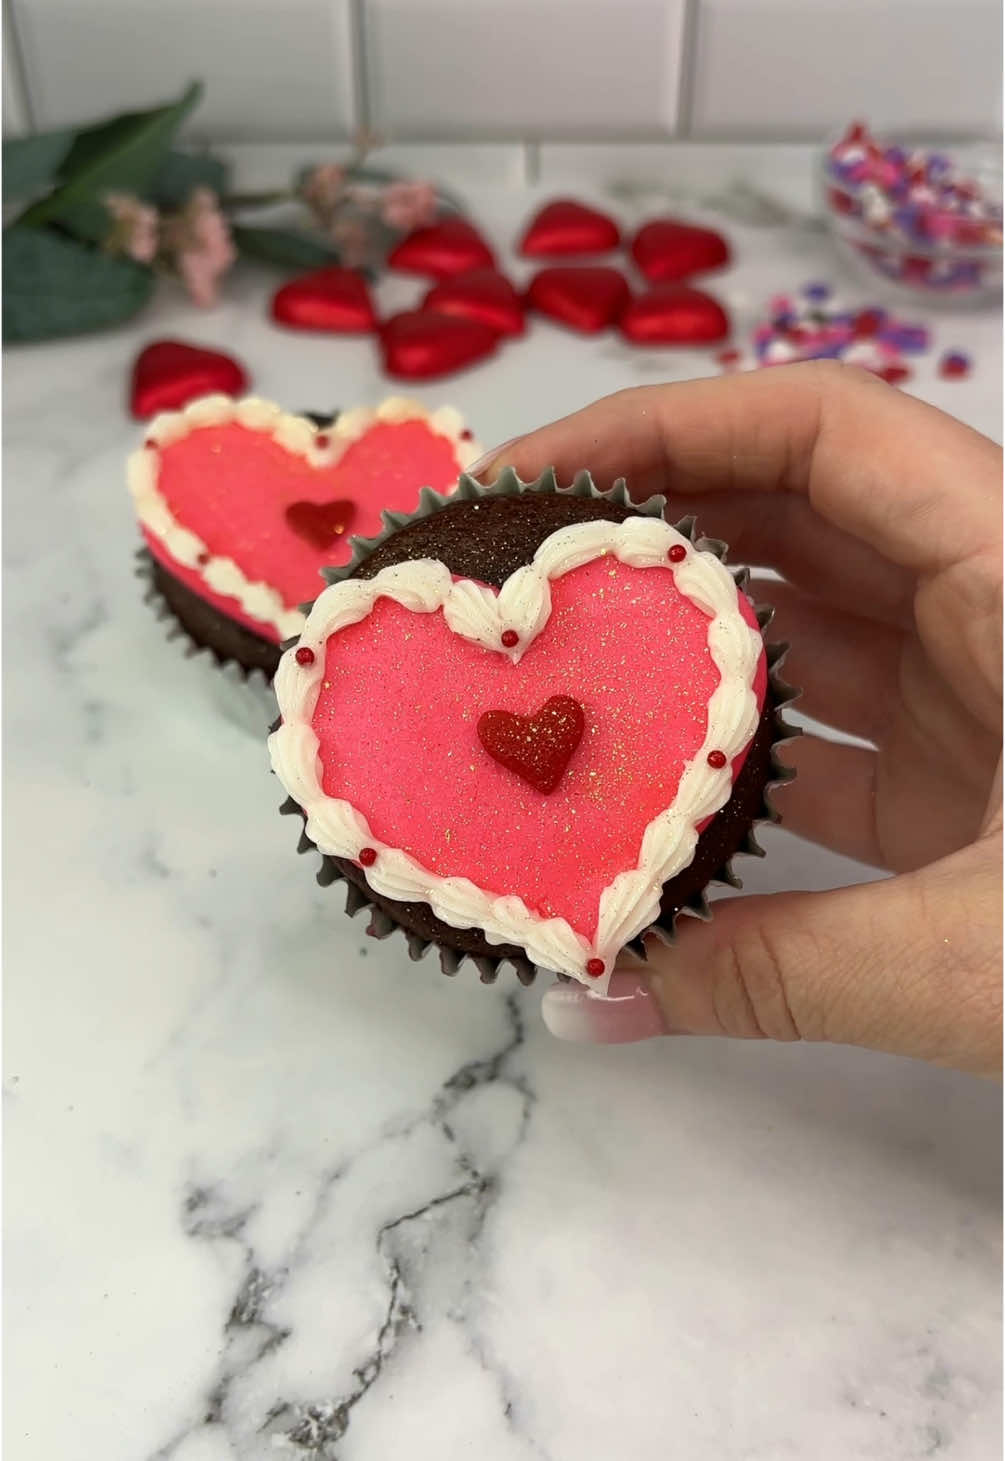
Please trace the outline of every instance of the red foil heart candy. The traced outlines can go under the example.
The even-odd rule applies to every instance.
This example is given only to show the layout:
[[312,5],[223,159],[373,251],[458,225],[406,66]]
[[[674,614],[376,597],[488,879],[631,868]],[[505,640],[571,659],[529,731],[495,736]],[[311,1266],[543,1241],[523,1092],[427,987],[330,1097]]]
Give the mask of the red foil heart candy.
[[519,246],[519,252],[528,257],[554,257],[604,253],[619,247],[621,240],[620,229],[614,220],[604,213],[570,199],[559,199],[545,205],[527,227]]
[[523,334],[525,328],[524,309],[517,291],[507,278],[493,269],[475,269],[452,277],[433,286],[423,301],[423,309],[477,321],[488,326],[502,335],[515,336]]
[[388,320],[380,333],[384,367],[389,376],[409,380],[431,379],[452,373],[491,355],[497,347],[499,336],[496,330],[481,322],[430,311],[421,310],[401,313]]
[[142,350],[134,363],[130,391],[130,411],[134,418],[147,419],[162,411],[176,410],[202,395],[214,393],[236,396],[243,394],[249,383],[249,377],[240,363],[226,354],[172,340],[153,342]]
[[583,706],[571,696],[551,696],[534,715],[524,716],[504,710],[491,710],[482,714],[477,723],[477,734],[482,745],[492,758],[544,794],[552,792],[558,785],[582,738],[585,721]]
[[439,280],[474,268],[494,268],[495,260],[491,249],[471,224],[460,218],[447,218],[439,223],[418,229],[406,236],[390,253],[387,260],[387,268],[414,274],[428,275]]
[[370,333],[377,327],[377,318],[366,281],[357,271],[333,266],[317,270],[291,281],[279,289],[272,299],[271,314],[274,321],[289,328],[330,333]]
[[356,505],[350,500],[339,500],[323,503],[302,500],[290,504],[285,511],[285,518],[290,527],[302,538],[320,551],[324,551],[345,534],[356,515]]
[[682,280],[699,273],[722,267],[730,262],[730,251],[726,240],[717,231],[668,219],[658,219],[645,224],[634,237],[631,248],[632,255],[641,272],[652,282],[668,282]]
[[528,300],[540,312],[583,333],[593,334],[603,330],[618,318],[628,303],[630,292],[624,276],[616,269],[604,266],[559,266],[542,269],[534,276],[527,293]]
[[645,345],[688,345],[714,343],[727,337],[730,331],[730,321],[722,306],[711,296],[687,285],[663,284],[632,300],[621,316],[619,327],[625,338],[634,343]]

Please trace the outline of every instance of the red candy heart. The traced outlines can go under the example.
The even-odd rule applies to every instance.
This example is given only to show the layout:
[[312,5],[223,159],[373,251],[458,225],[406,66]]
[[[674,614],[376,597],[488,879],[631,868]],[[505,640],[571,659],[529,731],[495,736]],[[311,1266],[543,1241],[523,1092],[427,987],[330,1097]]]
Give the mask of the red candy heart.
[[585,723],[582,705],[570,696],[551,696],[534,715],[526,716],[503,710],[494,710],[483,713],[477,723],[477,733],[482,745],[491,757],[545,795],[557,787],[582,737]]
[[616,269],[604,266],[590,267],[559,266],[540,270],[530,283],[527,297],[531,304],[541,312],[583,333],[597,333],[611,324],[622,312],[629,300],[629,287],[623,275]]
[[666,284],[657,286],[629,303],[619,322],[622,334],[633,343],[655,345],[681,345],[711,343],[724,339],[730,332],[729,318],[718,302],[708,294],[684,285]]
[[307,500],[291,503],[286,509],[285,517],[288,524],[300,537],[319,550],[324,551],[346,532],[356,515],[356,505],[349,500],[337,500],[325,503],[317,503]]
[[731,260],[727,241],[718,233],[712,230],[667,219],[659,219],[644,225],[637,233],[632,243],[631,252],[640,270],[649,281],[664,282],[681,280],[698,273],[722,267]]
[[560,199],[545,205],[529,224],[519,246],[519,252],[528,257],[549,257],[609,252],[620,245],[621,237],[618,225],[606,214],[570,199]]
[[289,282],[278,290],[272,300],[271,315],[276,322],[294,329],[338,333],[369,333],[376,328],[377,318],[365,279],[355,271],[334,266],[320,269]]
[[136,359],[133,369],[130,394],[130,411],[136,419],[146,419],[162,411],[179,409],[199,396],[215,392],[238,397],[248,387],[248,377],[243,367],[229,355],[176,341],[164,340],[148,345]]
[[419,310],[397,314],[387,321],[380,334],[385,371],[391,376],[408,380],[431,379],[459,370],[491,355],[497,347],[499,336],[496,330],[481,322],[430,311]]
[[506,277],[492,269],[476,269],[452,277],[433,286],[423,301],[423,309],[477,321],[488,326],[501,335],[521,335],[525,328],[523,307],[516,290]]
[[495,263],[492,251],[472,225],[461,218],[448,218],[436,224],[418,229],[406,236],[391,252],[386,267],[404,272],[430,276],[440,279],[475,268],[493,268]]

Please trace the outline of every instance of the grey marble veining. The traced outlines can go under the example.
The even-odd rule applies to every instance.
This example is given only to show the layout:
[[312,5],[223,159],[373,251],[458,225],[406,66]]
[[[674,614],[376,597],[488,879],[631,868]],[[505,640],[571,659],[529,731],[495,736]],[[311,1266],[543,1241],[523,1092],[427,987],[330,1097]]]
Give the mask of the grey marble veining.
[[[9,352],[5,368],[6,1008],[6,1437],[17,1461],[335,1461],[475,1457],[482,1461],[914,1461],[984,1461],[999,1451],[999,1090],[958,1075],[856,1051],[675,1041],[621,1049],[561,1047],[540,1026],[537,990],[481,986],[469,968],[451,980],[341,916],[341,891],[316,887],[263,755],[268,698],[183,655],[140,599],[122,461],[138,435],[123,408],[127,367],[141,343],[168,335],[222,344],[244,357],[262,394],[311,410],[374,401],[386,394],[369,343],[283,335],[265,321],[265,277],[248,273],[216,312],[199,315],[165,287],[148,317],[110,335]],[[459,405],[488,444],[628,381],[694,374],[707,357],[642,353],[541,327],[490,364],[422,394]],[[728,283],[741,316],[774,290],[830,272],[822,238],[735,227],[741,264]],[[977,316],[935,322],[940,342],[970,350],[979,367],[962,385],[921,373],[919,391],[998,435],[1000,356],[997,321]],[[769,831],[767,859],[744,868],[748,891],[835,885],[863,874],[854,865]],[[502,242],[530,206],[530,197],[487,193],[475,203]],[[412,298],[415,284],[385,283],[385,304]]]

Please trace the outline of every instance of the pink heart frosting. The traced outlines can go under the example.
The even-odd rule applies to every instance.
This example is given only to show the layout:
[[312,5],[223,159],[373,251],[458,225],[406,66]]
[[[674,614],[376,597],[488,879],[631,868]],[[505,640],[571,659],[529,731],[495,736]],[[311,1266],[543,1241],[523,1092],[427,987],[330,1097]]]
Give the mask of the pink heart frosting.
[[[374,411],[359,409],[343,413],[332,427],[318,430],[306,419],[289,415],[267,402],[236,402],[214,396],[196,402],[184,412],[158,417],[151,426],[147,446],[130,462],[130,479],[148,549],[175,577],[231,618],[276,643],[298,632],[304,622],[298,606],[321,592],[320,569],[350,560],[349,535],[372,536],[381,531],[381,511],[414,511],[422,486],[448,492],[479,449],[457,414],[448,408],[431,415],[415,403],[392,397]],[[287,509],[335,502],[351,505],[351,531],[325,545],[299,530]]]
[[[597,921],[605,891],[639,864],[648,826],[676,804],[685,772],[701,756],[721,779],[719,801],[699,803],[715,812],[743,764],[765,695],[766,669],[753,609],[715,559],[718,615],[747,659],[736,692],[746,696],[744,730],[717,711],[727,739],[728,763],[708,748],[709,704],[725,677],[712,654],[711,614],[681,588],[665,555],[639,568],[604,551],[547,579],[550,608],[536,624],[510,580],[501,593],[450,578],[442,564],[407,564],[401,601],[381,594],[380,582],[403,569],[387,569],[367,586],[351,579],[326,591],[308,622],[298,661],[288,652],[276,683],[285,724],[273,741],[273,765],[290,794],[319,819],[307,829],[323,850],[358,857],[361,844],[380,851],[368,876],[380,892],[380,867],[393,882],[399,854],[438,879],[464,879],[487,897],[519,899],[533,920],[561,919],[584,944],[579,974],[591,950],[611,959]],[[493,759],[480,743],[476,724],[484,711],[501,709],[528,716],[555,695],[573,695],[585,711],[585,731],[556,789],[545,795]],[[438,574],[443,595],[467,594],[479,610],[472,619],[464,605],[419,611],[405,580],[417,569]],[[328,633],[331,610],[361,591],[375,596],[366,613]],[[324,811],[348,806],[362,821],[354,832],[325,828]],[[650,537],[679,553],[685,540],[659,520],[646,521]],[[692,574],[714,572],[688,545]],[[567,528],[547,539],[534,561],[555,541],[581,530]],[[506,652],[515,632],[520,646]],[[320,764],[320,786],[310,781]]]

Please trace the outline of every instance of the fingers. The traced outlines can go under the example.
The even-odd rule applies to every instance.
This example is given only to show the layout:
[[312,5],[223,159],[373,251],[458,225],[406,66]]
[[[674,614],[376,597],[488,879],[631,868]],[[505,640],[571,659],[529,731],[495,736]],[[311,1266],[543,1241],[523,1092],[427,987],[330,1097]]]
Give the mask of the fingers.
[[755,603],[769,603],[775,610],[769,637],[790,644],[784,667],[785,678],[800,689],[799,710],[841,731],[873,741],[880,739],[898,694],[898,669],[904,637],[896,630],[820,604],[787,583],[756,580],[749,587]]
[[561,1038],[617,1044],[661,1033],[846,1043],[920,1058],[982,1074],[995,1074],[1001,1067],[1001,999],[1000,852],[981,844],[916,874],[822,894],[791,894],[720,902],[709,925],[681,919],[676,944],[668,948],[649,942],[649,964],[635,962],[611,980],[611,998],[599,998],[581,986],[560,985],[546,995],[543,1008],[546,1025]]
[[733,490],[805,495],[820,516],[913,573],[933,572],[970,556],[998,537],[1000,453],[994,444],[953,419],[861,372],[825,361],[725,377],[621,392],[516,442],[481,473],[489,481],[506,462],[528,479],[550,465],[566,480],[585,465],[603,485],[625,475],[635,496],[664,490],[671,496]]
[[905,630],[912,624],[916,577],[888,562],[874,547],[858,540],[819,517],[806,498],[790,495],[735,491],[672,496],[667,514],[671,522],[693,513],[699,533],[726,541],[729,561],[757,568],[771,568],[825,604]]
[[888,863],[876,829],[876,781],[878,758],[874,751],[836,743],[806,733],[784,746],[781,753],[782,762],[796,771],[796,779],[773,790],[772,797],[787,830],[853,859],[881,868]]

